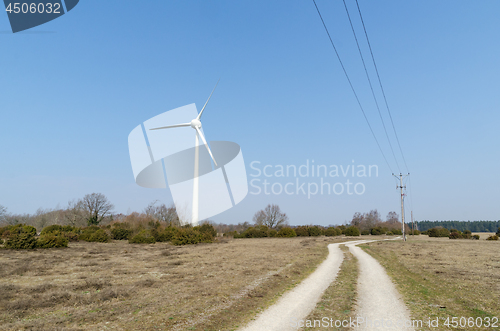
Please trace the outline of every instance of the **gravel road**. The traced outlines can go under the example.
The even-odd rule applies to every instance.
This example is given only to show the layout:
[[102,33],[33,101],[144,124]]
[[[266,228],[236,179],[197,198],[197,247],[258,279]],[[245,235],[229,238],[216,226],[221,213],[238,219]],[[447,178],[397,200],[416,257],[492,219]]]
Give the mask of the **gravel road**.
[[410,315],[409,311],[402,300],[400,295],[384,269],[375,259],[354,244],[346,244],[352,254],[358,259],[359,263],[358,294],[356,315],[360,323],[362,318],[365,322],[360,324],[354,329],[359,330],[415,330],[410,326]]
[[[245,327],[240,330],[245,331],[274,331],[297,330],[296,323],[298,321],[305,319],[314,308],[324,292],[335,279],[338,273],[343,258],[343,254],[339,247],[339,243],[328,245],[329,254],[326,260],[322,262],[312,274],[293,289],[281,297],[277,303],[267,309]],[[360,241],[355,242],[360,243]]]

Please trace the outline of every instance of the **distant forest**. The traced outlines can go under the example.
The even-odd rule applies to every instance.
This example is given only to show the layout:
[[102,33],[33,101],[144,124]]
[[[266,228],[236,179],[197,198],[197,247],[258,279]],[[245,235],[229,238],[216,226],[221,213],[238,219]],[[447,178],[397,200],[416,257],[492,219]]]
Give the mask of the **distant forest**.
[[[500,221],[418,221],[418,230],[423,231],[439,226],[440,226],[449,230],[452,229],[456,229],[460,231],[469,230],[472,232],[496,232],[500,226]],[[411,223],[407,223],[410,228],[411,230]]]

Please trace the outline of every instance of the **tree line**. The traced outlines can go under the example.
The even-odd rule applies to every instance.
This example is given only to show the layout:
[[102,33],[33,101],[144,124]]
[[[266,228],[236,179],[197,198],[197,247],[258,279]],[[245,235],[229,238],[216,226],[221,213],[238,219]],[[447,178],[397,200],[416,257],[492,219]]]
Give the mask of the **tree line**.
[[[473,232],[496,232],[500,226],[500,221],[432,221],[426,220],[417,222],[418,230],[423,232],[436,227],[442,227],[448,229],[448,230],[455,229],[463,232],[467,230]],[[411,227],[411,223],[407,224]]]
[[101,193],[92,193],[84,196],[83,198],[68,202],[67,208],[46,209],[40,208],[33,214],[10,214],[5,207],[0,205],[0,224],[11,225],[23,224],[33,226],[40,231],[47,226],[56,224],[61,225],[68,225],[76,227],[81,227],[94,225],[98,225],[102,223],[108,223],[113,220],[113,213],[114,205],[110,202],[106,196]]
[[[126,222],[137,219],[152,219],[166,226],[180,227],[186,224],[177,213],[175,206],[172,204],[168,206],[161,203],[157,200],[151,203],[140,212],[133,212],[128,215],[113,213],[114,205],[110,202],[106,196],[101,193],[92,193],[84,196],[83,198],[68,202],[67,208],[45,209],[40,208],[33,214],[10,214],[4,206],[0,205],[0,226],[5,225],[16,225],[20,224],[34,226],[39,233],[46,226],[56,225],[80,227],[107,225],[113,222]],[[212,224],[218,233],[236,232],[242,232],[255,225],[262,225],[267,226],[272,229],[279,229],[284,226],[288,226],[288,216],[280,210],[279,206],[270,204],[263,209],[256,212],[251,223],[247,221],[236,224],[218,224],[209,220],[204,221]]]

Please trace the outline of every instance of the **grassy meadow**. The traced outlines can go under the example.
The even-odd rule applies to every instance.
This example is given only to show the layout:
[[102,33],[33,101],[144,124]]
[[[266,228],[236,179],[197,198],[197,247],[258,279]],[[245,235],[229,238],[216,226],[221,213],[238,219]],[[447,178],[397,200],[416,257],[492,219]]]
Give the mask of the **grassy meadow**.
[[[70,242],[67,248],[23,250],[0,250],[0,330],[236,330],[279,299],[281,295],[307,277],[328,254],[327,244],[354,239],[386,239],[394,236],[371,236],[347,237],[329,237],[259,238],[234,239],[230,237],[219,238],[213,243],[176,246],[166,242],[151,244],[131,244],[123,240],[114,240],[108,243],[86,242]],[[359,245],[382,264],[400,292],[414,319],[440,318],[443,324],[447,317],[492,318],[500,315],[500,241],[487,241],[488,234],[481,233],[481,240],[451,240],[447,238],[431,238],[425,235],[411,236],[407,242],[393,240],[373,242]],[[338,277],[325,292],[307,319],[319,319],[326,316],[337,320],[355,316],[358,272],[357,261],[342,244],[344,257]]]
[[[490,241],[484,240],[491,234],[481,233],[481,240],[451,240],[447,238],[430,238],[426,236],[410,236],[408,242],[393,241],[376,242],[360,245],[365,251],[377,259],[382,265],[395,283],[414,319],[426,320],[439,318],[440,324],[438,330],[451,329],[461,330],[486,329],[469,326],[456,328],[443,326],[447,318],[464,318],[468,320],[472,317],[478,324],[480,320],[500,318],[500,241]],[[427,326],[421,330],[437,330]],[[500,320],[498,324],[500,329]]]
[[343,241],[340,237],[298,237],[290,238],[236,239],[223,238],[217,243],[180,246],[174,246],[167,243],[145,244],[130,244],[125,241],[114,241],[110,243],[70,242],[68,248],[24,250],[0,250],[0,330],[232,330],[247,321],[312,272],[327,255],[327,243]]

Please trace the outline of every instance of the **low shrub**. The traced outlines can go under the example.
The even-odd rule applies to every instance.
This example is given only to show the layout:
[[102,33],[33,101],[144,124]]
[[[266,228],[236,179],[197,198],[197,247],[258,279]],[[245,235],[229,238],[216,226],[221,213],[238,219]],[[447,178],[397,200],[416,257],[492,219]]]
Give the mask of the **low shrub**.
[[239,235],[237,231],[233,231],[231,232],[227,232],[222,235],[225,237],[232,237],[236,238],[237,235]]
[[422,233],[418,230],[410,230],[409,236],[410,235],[419,235]]
[[151,236],[155,239],[155,242],[163,242],[166,240],[163,240],[164,238],[163,234],[161,230],[161,228],[159,232],[157,229],[153,228],[150,232]]
[[6,240],[10,237],[11,234],[9,230],[7,230],[2,233],[2,238]]
[[309,236],[318,236],[322,235],[322,229],[317,226],[309,226],[307,229]]
[[60,225],[51,225],[42,229],[40,235],[43,235],[55,232],[59,232],[61,233],[68,232],[72,232],[77,234],[80,232],[80,228],[75,227],[68,225],[64,226]]
[[394,235],[392,231],[388,231],[386,234],[386,235],[390,236]]
[[348,236],[360,236],[360,232],[358,228],[354,226],[349,226],[351,227],[346,228],[344,232],[345,235]]
[[371,232],[372,235],[381,235],[386,233],[386,231],[381,227],[375,227],[373,228],[372,228],[370,232]]
[[210,243],[214,242],[215,237],[210,233],[207,232],[203,233],[202,231],[200,242],[203,243]]
[[43,235],[54,232],[61,232],[61,225],[49,225],[51,226],[44,227],[41,232],[40,234]]
[[362,232],[361,230],[361,235],[370,235],[370,230],[363,230]]
[[163,230],[162,237],[162,241],[170,241],[174,238],[178,231],[178,229],[174,227],[169,226]]
[[500,237],[500,227],[499,227],[496,233],[496,235]]
[[49,233],[42,236],[38,239],[37,247],[42,248],[51,248],[68,247],[68,239],[61,235],[58,235],[53,233]]
[[156,241],[154,237],[150,232],[151,231],[143,230],[137,234],[133,236],[129,239],[129,243],[148,244],[154,244]]
[[[67,225],[67,226],[56,225],[53,225],[43,228],[40,235],[42,236],[51,235],[56,236],[60,236],[64,238],[68,241],[74,242],[79,240],[79,234],[81,230],[80,228],[75,227]],[[67,243],[66,246],[59,246],[62,247],[67,247]]]
[[[215,237],[217,236],[217,232],[213,226],[209,223],[205,223],[200,226],[197,226],[192,229],[196,232],[199,232],[201,236],[200,242],[207,243],[215,242],[214,241]],[[261,226],[261,231],[265,232],[265,236],[267,236],[268,228],[265,226]]]
[[131,229],[131,224],[128,222],[115,222],[110,225],[114,228],[116,228]]
[[3,237],[5,232],[8,231],[8,226],[2,226],[4,227],[0,227],[0,237]]
[[69,240],[67,241],[74,242],[75,242],[79,240],[79,235],[77,233],[73,232],[63,232],[62,235],[65,238]]
[[178,230],[178,231],[175,235],[172,240],[171,239],[172,244],[177,245],[196,244],[200,242],[201,242],[202,237],[200,233],[201,232],[196,231],[191,228],[182,228]]
[[449,229],[437,227],[435,228],[429,229],[427,232],[429,237],[449,237],[450,233]]
[[110,237],[103,229],[99,229],[99,230],[93,233],[90,237],[88,241],[91,242],[100,242],[104,243],[109,242],[110,238]]
[[325,236],[335,236],[339,235],[338,233],[342,234],[341,233],[341,230],[333,227],[328,227],[324,232]]
[[19,232],[21,233],[17,233],[11,234],[5,243],[5,248],[12,249],[33,249],[37,247],[38,242],[35,236],[36,235],[31,232]]
[[0,228],[0,234],[4,239],[9,237],[14,234],[29,233],[35,236],[37,232],[35,227],[23,224],[18,224],[16,225],[10,225]]
[[309,232],[307,228],[307,226],[299,226],[294,229],[294,230],[297,236],[309,236]]
[[486,240],[499,240],[499,236],[495,235],[491,235],[493,236],[489,236]]
[[83,229],[81,235],[80,233],[79,239],[84,241],[91,242],[109,242],[110,238],[108,234],[102,229],[97,226],[90,226],[88,227]]
[[463,238],[462,234],[456,231],[455,232],[451,232],[449,236],[449,239],[461,239]]
[[[202,233],[208,233],[211,237],[215,237],[217,236],[217,232],[215,228],[211,224],[207,223],[205,223],[201,225],[198,230]],[[267,230],[267,227],[266,228]]]
[[268,234],[269,230],[267,226],[261,226],[251,227],[246,230],[241,234],[243,238],[259,238],[268,237]]
[[1,246],[4,242],[4,240],[0,238],[0,244]]
[[271,230],[270,230],[268,234],[269,234],[269,237],[277,237],[278,231],[277,231],[273,229]]
[[[37,234],[37,231],[35,227],[28,225],[23,225],[18,227],[18,233],[22,233],[21,232],[25,233],[29,233],[35,235]],[[11,230],[11,232],[15,232],[13,231]]]
[[472,235],[472,239],[477,240],[481,239],[480,238],[480,236],[478,235]]
[[116,228],[111,229],[112,238],[115,240],[128,240],[130,235],[132,234],[132,230],[127,229],[119,227],[114,227]]
[[393,235],[402,235],[402,230],[400,229],[392,229],[391,231]]
[[296,237],[297,235],[295,230],[289,227],[283,227],[278,231],[277,236],[280,237]]
[[161,225],[159,221],[155,220],[152,220],[148,221],[147,225],[149,229],[158,229]]

